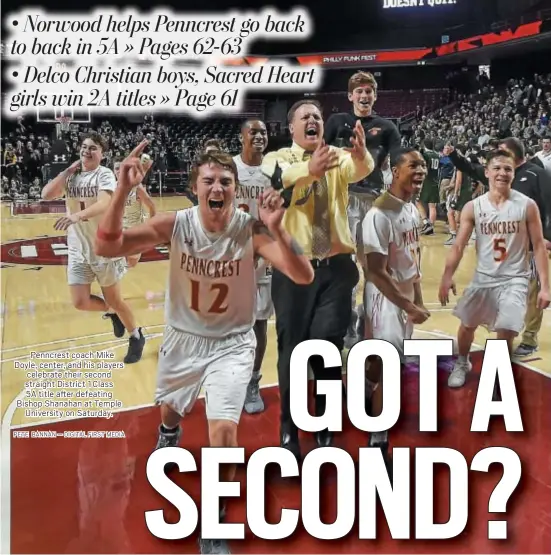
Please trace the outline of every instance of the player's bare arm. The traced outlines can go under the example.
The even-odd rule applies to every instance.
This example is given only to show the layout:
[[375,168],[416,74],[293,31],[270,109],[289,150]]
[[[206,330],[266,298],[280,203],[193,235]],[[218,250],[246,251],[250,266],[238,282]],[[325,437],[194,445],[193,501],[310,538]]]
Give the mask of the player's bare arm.
[[278,193],[269,187],[261,194],[259,210],[262,221],[256,221],[253,225],[253,243],[255,252],[296,283],[301,284],[310,284],[314,278],[314,271],[308,259],[304,256],[301,248],[291,236],[286,232],[281,224],[285,210],[282,208],[283,200]]
[[550,293],[549,278],[548,257],[539,210],[535,202],[531,200],[528,206],[527,215],[527,226],[530,239],[533,248],[534,258],[540,282],[540,290],[538,296],[538,307],[543,310],[549,306],[551,298]]
[[439,299],[443,307],[449,303],[449,293],[450,289],[456,294],[455,285],[453,281],[453,277],[463,256],[465,248],[469,241],[475,226],[474,205],[470,200],[461,211],[459,228],[455,242],[451,247],[450,252],[447,258],[444,272],[442,278],[439,291]]
[[81,166],[81,161],[77,160],[67,168],[60,173],[42,189],[41,196],[43,200],[52,200],[63,197],[65,193],[65,189],[68,178],[76,172]]
[[422,323],[429,317],[429,313],[421,306],[417,306],[415,302],[410,301],[400,290],[395,281],[388,272],[388,257],[380,253],[373,252],[366,255],[369,272],[369,280],[376,286],[379,291],[395,305],[409,315],[414,323]]
[[87,208],[75,213],[63,217],[57,220],[54,226],[55,230],[66,230],[71,225],[80,221],[84,221],[102,215],[107,209],[111,201],[112,191],[101,190],[98,194],[96,202]]
[[157,214],[146,222],[123,231],[118,238],[111,236],[106,237],[100,226],[95,243],[95,253],[99,256],[103,256],[107,258],[116,258],[130,256],[142,253],[159,245],[170,243],[172,236],[176,218],[176,212]]
[[95,246],[96,255],[114,258],[133,255],[141,253],[160,244],[166,243],[171,240],[175,219],[175,213],[162,214],[153,218],[143,224],[127,230],[123,232],[123,220],[126,201],[132,189],[141,183],[145,174],[144,167],[139,158],[149,141],[142,141],[129,155],[122,163],[120,167],[118,184],[111,201],[98,228]]
[[423,296],[422,292],[421,281],[416,281],[413,286],[414,290],[414,304],[418,307],[425,309]]

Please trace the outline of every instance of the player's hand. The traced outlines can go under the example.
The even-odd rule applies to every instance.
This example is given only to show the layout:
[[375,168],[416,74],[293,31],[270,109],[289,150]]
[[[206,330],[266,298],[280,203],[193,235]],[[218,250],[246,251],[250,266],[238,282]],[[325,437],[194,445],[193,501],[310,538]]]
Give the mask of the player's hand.
[[322,140],[314,152],[308,166],[310,175],[319,179],[329,170],[338,166],[338,154],[333,150]]
[[69,167],[64,170],[68,177],[74,174],[82,168],[82,163],[80,159],[71,164]]
[[549,290],[540,290],[537,297],[537,306],[539,310],[544,310],[549,307],[549,306],[551,302],[551,296]]
[[54,225],[55,230],[63,231],[67,230],[70,226],[84,219],[77,214],[68,215],[58,219]]
[[144,140],[122,161],[119,172],[118,186],[129,193],[131,190],[142,182],[149,168],[146,164],[142,163],[141,156],[144,150],[149,143],[149,140]]
[[425,307],[419,306],[414,305],[412,309],[408,314],[410,321],[414,324],[421,324],[425,322],[430,316],[429,311]]
[[439,300],[442,306],[446,306],[449,302],[449,295],[450,289],[456,297],[457,291],[455,283],[452,279],[447,279],[443,278],[440,285],[439,292]]
[[268,228],[271,231],[280,228],[285,212],[283,205],[284,201],[279,192],[268,186],[260,195],[259,200],[259,214],[262,221]]
[[365,132],[360,120],[359,119],[356,123],[354,130],[354,136],[350,140],[353,146],[345,148],[343,149],[351,153],[352,158],[360,161],[364,160],[367,153],[366,146],[366,141]]

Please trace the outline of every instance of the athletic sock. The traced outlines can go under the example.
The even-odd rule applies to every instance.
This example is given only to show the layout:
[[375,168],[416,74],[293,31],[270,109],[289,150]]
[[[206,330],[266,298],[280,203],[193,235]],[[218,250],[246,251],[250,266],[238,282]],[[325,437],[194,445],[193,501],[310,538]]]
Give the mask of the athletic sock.
[[140,339],[140,337],[139,328],[135,328],[130,334],[130,336],[136,339]]
[[179,426],[179,425],[173,428],[168,428],[163,425],[165,424],[161,424],[160,430],[161,428],[161,433],[166,434],[173,434],[177,433]]

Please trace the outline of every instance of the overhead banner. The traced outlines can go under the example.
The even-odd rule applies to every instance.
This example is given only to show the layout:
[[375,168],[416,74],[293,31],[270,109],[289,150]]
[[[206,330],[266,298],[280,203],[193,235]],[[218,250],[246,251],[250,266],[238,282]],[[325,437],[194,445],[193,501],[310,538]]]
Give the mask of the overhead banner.
[[[329,68],[347,67],[354,66],[399,64],[416,62],[438,58],[462,52],[470,51],[486,47],[509,42],[541,34],[542,21],[538,21],[496,33],[489,33],[468,38],[433,47],[398,50],[372,50],[306,55],[293,57],[293,59],[301,65],[316,65]],[[226,65],[256,65],[268,63],[271,58],[256,56],[247,56],[249,57],[225,60]],[[286,56],[274,56],[275,60]]]

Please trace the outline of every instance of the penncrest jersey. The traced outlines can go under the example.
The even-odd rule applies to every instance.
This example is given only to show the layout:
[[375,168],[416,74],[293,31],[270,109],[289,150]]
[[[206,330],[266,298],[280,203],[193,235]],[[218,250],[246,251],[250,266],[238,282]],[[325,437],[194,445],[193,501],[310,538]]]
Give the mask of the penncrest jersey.
[[385,192],[376,202],[374,206],[367,214],[363,223],[363,241],[365,254],[374,253],[379,253],[388,257],[388,272],[395,281],[408,287],[421,279],[419,230],[421,226],[421,218],[418,210],[412,202],[403,202],[392,196],[389,192]]
[[140,224],[144,221],[143,215],[142,204],[138,197],[137,192],[137,187],[134,187],[131,191],[127,198],[125,206],[124,217],[124,227],[127,228]]
[[[65,200],[68,215],[74,214],[91,206],[97,202],[100,191],[114,192],[117,185],[115,175],[111,169],[101,165],[94,170],[77,172],[68,178],[65,188]],[[96,258],[93,247],[98,226],[103,216],[99,215],[86,221],[81,221],[70,226],[67,231],[67,243],[69,247],[80,251],[90,259]]]
[[[233,159],[236,165],[238,172],[238,185],[236,191],[236,203],[237,207],[246,212],[256,219],[260,219],[259,214],[259,202],[260,194],[267,188],[271,186],[271,182],[269,178],[261,172],[261,166],[250,166],[244,163],[240,155],[236,155]],[[265,284],[271,281],[272,268],[264,259],[259,258],[257,262],[257,279],[259,284]]]
[[257,287],[253,237],[254,219],[244,211],[236,209],[230,223],[224,232],[215,235],[205,232],[200,220],[199,206],[177,211],[172,238],[165,315],[167,324],[179,331],[203,337],[221,338],[250,331],[256,320]]
[[499,207],[494,206],[490,200],[489,193],[477,197],[473,202],[476,236],[477,264],[473,284],[482,287],[490,287],[510,282],[525,283],[530,279],[531,272],[530,268],[529,237],[527,225],[527,211],[530,200],[526,195],[511,189],[509,199]]

